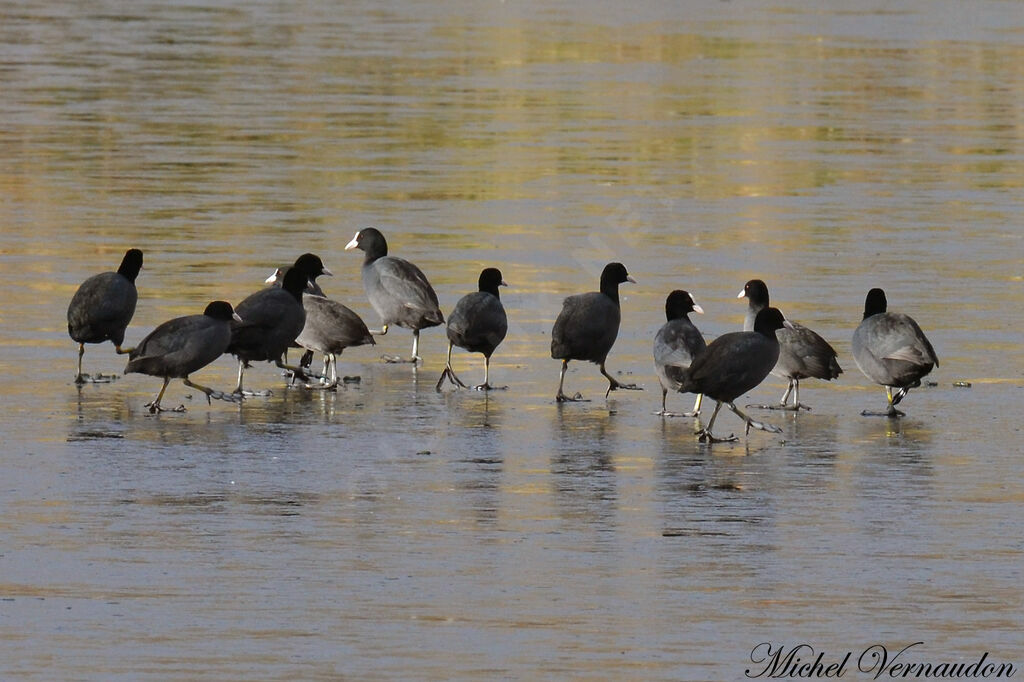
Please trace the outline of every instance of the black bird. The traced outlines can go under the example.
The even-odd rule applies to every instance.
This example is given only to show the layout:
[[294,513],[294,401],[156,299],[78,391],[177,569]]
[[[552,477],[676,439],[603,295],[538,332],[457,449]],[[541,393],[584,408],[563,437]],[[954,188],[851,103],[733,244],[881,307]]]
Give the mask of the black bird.
[[305,313],[302,303],[303,291],[308,284],[309,275],[293,267],[286,270],[281,287],[268,287],[251,294],[234,309],[244,321],[231,323],[231,341],[225,352],[235,355],[239,362],[238,382],[234,393],[243,394],[243,372],[251,361],[273,361],[277,366],[292,372],[303,379],[307,378],[299,368],[286,365],[282,358],[288,347],[302,331],[305,321]]
[[702,353],[707,345],[703,336],[687,316],[691,312],[703,314],[703,309],[695,303],[688,292],[681,290],[675,290],[668,295],[665,305],[667,322],[658,330],[654,340],[653,352],[655,369],[662,388],[662,410],[656,413],[661,416],[699,416],[702,395],[698,395],[692,412],[681,415],[666,411],[666,398],[668,390],[679,391],[680,385],[665,372],[668,367],[683,369],[689,367],[695,357]]
[[853,335],[852,348],[856,364],[869,379],[887,388],[888,408],[886,412],[862,412],[863,415],[897,417],[905,414],[894,407],[906,396],[910,388],[920,386],[922,378],[940,363],[931,344],[915,320],[906,314],[887,312],[887,302],[884,290],[873,287],[866,296],[863,318]]
[[[337,387],[337,357],[345,348],[362,345],[375,345],[375,341],[362,318],[348,307],[335,300],[327,298],[316,282],[317,274],[312,274],[302,297],[306,318],[303,330],[291,346],[305,348],[306,352],[300,361],[300,367],[304,369],[310,366],[315,351],[324,354],[323,388],[330,389]],[[314,254],[305,254],[298,258],[294,267],[321,274],[332,275]],[[265,282],[280,287],[283,278],[284,269],[278,268]]]
[[[145,405],[152,412],[163,411],[160,402],[169,383],[172,378],[181,378],[184,384],[205,393],[209,401],[214,398],[235,402],[239,400],[238,396],[225,393],[191,382],[187,376],[214,361],[225,352],[231,340],[231,320],[242,321],[226,301],[215,301],[208,304],[203,314],[175,318],[161,324],[143,339],[130,353],[125,373],[140,373],[163,378],[163,384],[155,399]],[[184,405],[173,411],[185,411]]]
[[436,386],[439,392],[446,377],[459,387],[467,387],[454,373],[451,363],[452,346],[457,346],[471,352],[483,353],[485,360],[485,372],[484,383],[476,386],[476,390],[489,390],[495,388],[489,384],[489,360],[496,347],[503,341],[507,332],[507,317],[500,299],[498,286],[507,286],[499,269],[486,267],[480,274],[478,280],[478,291],[463,296],[457,303],[447,321],[447,335],[449,340],[446,366]]
[[563,303],[563,307],[552,328],[551,352],[552,358],[562,360],[558,392],[555,399],[559,402],[583,400],[578,394],[573,397],[566,396],[563,391],[564,378],[569,360],[585,360],[599,365],[601,373],[609,382],[606,398],[613,389],[641,390],[633,384],[622,384],[609,375],[605,368],[606,358],[616,340],[621,318],[618,291],[619,283],[636,281],[628,273],[623,263],[608,263],[602,271],[600,282],[600,291],[568,296]]
[[428,280],[418,267],[406,260],[388,255],[387,243],[381,232],[371,227],[358,231],[350,242],[346,245],[345,250],[358,248],[366,252],[362,268],[362,280],[368,299],[382,320],[381,334],[387,334],[388,326],[392,324],[413,330],[414,339],[411,359],[407,360],[394,356],[383,356],[387,362],[410,362],[414,364],[422,360],[418,355],[419,331],[423,329],[444,324],[444,318],[438,306],[438,298]]
[[780,345],[776,336],[776,330],[792,327],[779,310],[770,307],[759,312],[755,320],[754,331],[730,332],[717,338],[693,361],[688,369],[667,368],[667,375],[680,383],[680,391],[707,395],[716,401],[716,407],[707,427],[699,432],[701,442],[718,442],[736,440],[735,435],[720,440],[712,435],[712,428],[723,402],[746,423],[746,435],[751,427],[775,433],[782,432],[778,427],[754,421],[735,406],[735,399],[759,385],[769,374],[778,360]]
[[[813,330],[794,322],[791,328],[780,329],[777,334],[780,345],[780,355],[772,374],[788,381],[788,386],[778,405],[759,405],[764,409],[775,409],[796,411],[802,408],[810,410],[808,406],[801,404],[799,398],[799,380],[806,378],[816,378],[826,380],[836,379],[843,371],[837,361],[837,354],[833,347]],[[747,282],[736,298],[747,297],[749,302],[744,324],[744,331],[753,331],[756,315],[771,304],[766,284],[760,278]],[[788,403],[791,393],[795,397],[792,405]]]
[[71,338],[79,344],[78,365],[75,383],[82,384],[88,380],[101,382],[111,380],[101,374],[94,378],[82,373],[82,361],[86,343],[101,343],[108,340],[114,343],[116,352],[123,355],[131,350],[121,348],[127,327],[133,317],[138,297],[135,281],[143,264],[142,250],[132,248],[126,252],[117,271],[97,274],[84,281],[73,296],[67,311],[68,331]]

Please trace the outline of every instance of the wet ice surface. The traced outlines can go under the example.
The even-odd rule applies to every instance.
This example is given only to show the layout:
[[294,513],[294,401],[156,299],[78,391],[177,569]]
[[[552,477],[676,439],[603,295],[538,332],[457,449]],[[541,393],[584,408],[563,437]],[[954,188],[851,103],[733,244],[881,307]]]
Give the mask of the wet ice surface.
[[[222,12],[151,3],[135,18],[68,6],[2,9],[4,154],[0,323],[4,446],[0,458],[0,672],[9,679],[236,679],[433,678],[736,679],[758,642],[808,643],[832,653],[925,642],[918,660],[1023,660],[1020,583],[1022,487],[1017,409],[1024,377],[1019,110],[1024,50],[1004,28],[1020,22],[1003,5],[983,3],[970,23],[914,5],[905,16],[876,11],[822,14],[799,5],[705,6],[697,19],[654,4],[587,15],[557,2],[532,13],[512,2],[493,7],[357,6],[345,18],[257,4]],[[128,245],[147,252],[129,344],[167,318],[199,311],[213,297],[239,302],[277,266],[314,249],[334,273],[323,288],[379,326],[360,289],[359,256],[341,250],[357,228],[373,224],[429,275],[447,313],[487,264],[503,269],[511,330],[492,360],[492,379],[508,391],[435,393],[446,343],[440,328],[423,331],[421,369],[378,364],[379,353],[408,354],[412,335],[395,328],[374,347],[347,350],[339,369],[362,380],[331,393],[294,390],[265,362],[247,374],[247,386],[275,391],[237,406],[214,402],[174,381],[164,404],[187,406],[185,414],[147,414],[160,380],[134,375],[106,385],[73,386],[74,346],[63,331],[65,306],[81,279],[116,265]],[[742,437],[740,420],[723,411],[715,431],[741,435],[737,444],[700,445],[690,419],[663,419],[649,349],[669,290],[685,287],[708,312],[691,316],[709,338],[740,327],[746,305],[734,295],[751,276],[766,279],[777,307],[832,341],[845,372],[836,383],[805,381],[800,394],[810,413],[750,412],[784,431]],[[904,403],[905,419],[863,418],[859,411],[884,407],[884,393],[855,369],[848,342],[870,286],[885,287],[892,308],[916,317],[943,363]],[[622,287],[623,327],[607,366],[646,390],[611,394],[593,365],[572,362],[565,386],[592,402],[556,405],[558,363],[548,357],[549,331],[564,295],[595,289],[600,267],[620,259],[639,283]],[[87,348],[86,371],[121,372],[125,362],[108,345]],[[232,387],[235,367],[226,357],[192,378],[217,388]],[[480,357],[456,353],[456,369],[467,384],[483,378]],[[776,401],[786,387],[772,377],[738,404]],[[669,409],[689,409],[692,396],[670,396]]]

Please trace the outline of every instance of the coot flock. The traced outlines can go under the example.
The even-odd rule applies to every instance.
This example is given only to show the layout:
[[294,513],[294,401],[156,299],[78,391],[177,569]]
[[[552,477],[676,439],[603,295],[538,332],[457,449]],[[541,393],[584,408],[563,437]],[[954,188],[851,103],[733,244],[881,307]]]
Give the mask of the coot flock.
[[[111,341],[117,352],[130,354],[125,373],[141,373],[164,379],[158,394],[146,407],[152,412],[164,411],[160,402],[171,379],[179,378],[211,399],[239,402],[250,393],[243,389],[243,374],[253,361],[270,361],[309,388],[337,389],[337,357],[346,348],[375,344],[374,335],[384,335],[393,324],[414,332],[410,358],[385,355],[385,361],[419,363],[419,334],[422,329],[444,325],[448,339],[447,359],[436,389],[440,391],[446,380],[459,388],[468,388],[451,366],[455,346],[484,356],[484,379],[475,389],[491,391],[490,358],[508,334],[509,322],[498,289],[506,284],[500,270],[491,266],[479,272],[478,290],[460,298],[445,321],[436,293],[421,269],[409,261],[388,254],[388,244],[380,230],[368,227],[357,232],[344,249],[361,249],[365,254],[361,269],[366,298],[381,320],[381,330],[372,332],[356,312],[324,294],[315,279],[332,273],[315,254],[305,253],[267,280],[274,285],[256,291],[234,306],[225,301],[212,301],[202,314],[174,318],[158,326],[133,348],[121,348],[139,298],[135,283],[144,259],[140,249],[128,249],[117,271],[86,278],[72,297],[67,313],[69,337],[80,345],[75,383],[104,382],[113,377],[83,373],[84,344]],[[749,299],[743,331],[726,332],[708,343],[688,315],[705,312],[686,290],[671,291],[665,302],[666,321],[654,334],[654,367],[662,392],[660,416],[699,416],[702,395],[717,403],[708,424],[696,432],[703,443],[734,439],[713,436],[712,429],[723,404],[743,420],[746,434],[752,428],[777,433],[782,429],[752,419],[737,408],[734,401],[759,385],[771,373],[789,382],[779,403],[754,407],[795,411],[810,408],[799,401],[800,379],[815,378],[831,381],[842,373],[835,349],[817,333],[788,319],[771,304],[766,283],[758,279],[748,281],[738,297]],[[867,293],[861,322],[852,335],[853,361],[868,379],[887,388],[887,410],[864,415],[904,416],[895,406],[939,364],[936,352],[916,321],[907,315],[888,311],[884,290],[875,287]],[[622,323],[619,284],[636,282],[622,263],[610,262],[601,271],[598,290],[566,297],[551,329],[550,357],[561,361],[556,403],[584,401],[580,393],[566,394],[563,383],[570,360],[593,362],[609,383],[605,396],[618,389],[640,390],[638,386],[617,380],[605,367]],[[238,360],[238,383],[232,392],[218,391],[192,382],[189,376],[227,353]],[[693,411],[679,414],[666,410],[668,392],[697,394]],[[307,349],[307,361],[300,367],[284,362],[289,346]],[[325,356],[322,377],[308,371],[308,357],[315,352]]]

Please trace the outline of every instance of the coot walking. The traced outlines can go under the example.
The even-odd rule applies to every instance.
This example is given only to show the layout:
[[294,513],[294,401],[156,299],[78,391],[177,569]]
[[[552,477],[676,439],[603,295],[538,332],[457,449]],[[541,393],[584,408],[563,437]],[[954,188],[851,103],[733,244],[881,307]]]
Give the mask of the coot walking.
[[302,303],[302,294],[308,283],[308,275],[294,267],[286,271],[281,288],[268,287],[251,294],[234,309],[243,321],[231,323],[231,340],[226,352],[236,356],[239,362],[238,382],[234,392],[242,395],[244,369],[253,361],[273,361],[279,367],[293,372],[305,381],[306,377],[299,368],[286,365],[281,358],[289,346],[302,331],[305,321],[305,313]]
[[770,373],[779,358],[779,343],[776,336],[776,330],[792,326],[777,309],[768,307],[757,314],[753,331],[729,332],[717,338],[693,361],[688,369],[667,368],[667,375],[680,383],[680,391],[704,394],[716,401],[716,406],[708,425],[699,432],[701,442],[719,442],[735,440],[735,435],[722,439],[713,436],[712,428],[723,402],[746,423],[745,435],[751,427],[775,433],[782,432],[778,427],[754,421],[735,406],[735,399],[759,385]]
[[[800,409],[811,409],[799,401],[799,380],[806,378],[816,378],[830,381],[837,378],[843,371],[837,362],[837,354],[833,347],[813,330],[794,322],[791,328],[780,329],[777,334],[780,345],[779,360],[771,373],[790,382],[778,405],[764,405],[756,406],[765,409],[775,409],[796,411]],[[766,284],[760,278],[747,282],[736,298],[747,297],[749,302],[744,324],[744,331],[754,330],[754,320],[759,312],[771,304]],[[788,401],[791,394],[795,397],[791,406]]]
[[585,360],[599,365],[600,371],[609,381],[606,399],[612,390],[620,389],[639,390],[637,386],[630,384],[622,384],[608,374],[605,368],[606,358],[616,340],[621,318],[618,291],[619,283],[635,282],[622,263],[613,262],[606,265],[601,274],[599,291],[569,296],[563,301],[563,308],[556,320],[552,330],[551,351],[552,358],[562,360],[558,391],[555,398],[559,402],[583,400],[578,394],[572,397],[566,396],[563,391],[565,373],[570,360]]
[[[239,397],[190,382],[189,375],[211,363],[224,353],[231,340],[231,320],[242,321],[227,301],[213,301],[207,305],[203,314],[174,318],[159,325],[131,351],[125,373],[140,373],[164,378],[163,384],[155,399],[145,405],[152,412],[164,411],[160,403],[171,378],[181,378],[184,384],[205,393],[209,401],[214,398],[236,402]],[[185,411],[183,405],[173,411]]]
[[91,377],[82,373],[82,363],[85,343],[101,343],[108,340],[112,341],[118,354],[128,353],[130,349],[122,349],[126,329],[133,316],[138,299],[135,281],[143,264],[143,255],[141,250],[133,248],[126,252],[117,271],[98,274],[86,279],[74,294],[67,310],[68,331],[71,338],[79,344],[78,365],[75,383],[81,384],[87,381],[104,382],[112,379],[101,374]]
[[362,280],[368,299],[382,320],[381,335],[386,334],[389,326],[393,324],[412,330],[414,335],[412,358],[405,360],[396,356],[383,356],[386,362],[410,362],[414,364],[422,360],[418,355],[419,331],[423,329],[444,324],[444,318],[438,306],[438,298],[429,282],[420,269],[409,261],[388,255],[387,243],[381,231],[371,227],[360,230],[346,246],[345,250],[358,248],[366,252],[362,268]]
[[489,384],[489,361],[492,354],[507,334],[507,316],[500,299],[498,286],[507,286],[498,268],[485,268],[480,274],[478,280],[478,291],[463,296],[457,303],[447,321],[447,335],[449,340],[446,366],[436,386],[439,392],[446,377],[458,386],[465,388],[465,384],[455,375],[451,363],[452,346],[457,346],[471,352],[483,353],[485,360],[485,375],[483,384],[476,386],[476,390],[489,390],[495,388]]

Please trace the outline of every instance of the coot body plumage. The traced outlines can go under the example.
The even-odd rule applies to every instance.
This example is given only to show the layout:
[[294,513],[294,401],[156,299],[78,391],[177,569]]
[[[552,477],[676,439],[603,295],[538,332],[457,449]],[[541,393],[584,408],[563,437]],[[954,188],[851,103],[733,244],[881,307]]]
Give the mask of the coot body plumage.
[[939,366],[939,361],[932,345],[916,321],[908,315],[887,311],[887,301],[884,291],[879,288],[873,288],[867,293],[862,321],[853,334],[852,349],[857,367],[872,381],[886,387],[888,402],[887,411],[879,413],[865,411],[861,414],[897,417],[905,414],[895,408],[911,388],[920,386],[922,378]]
[[346,348],[364,345],[375,345],[375,341],[366,324],[359,315],[338,301],[321,296],[304,293],[302,301],[306,316],[305,323],[301,332],[295,340],[296,344],[312,352],[322,353],[325,357],[324,380],[326,387],[331,388],[337,386],[337,358]]
[[[79,344],[78,365],[75,383],[83,383],[90,378],[82,372],[82,361],[85,343],[101,343],[109,340],[114,343],[116,352],[122,354],[129,351],[122,348],[126,329],[134,314],[138,297],[135,281],[143,264],[142,250],[132,248],[126,252],[117,271],[101,273],[90,277],[81,284],[71,299],[67,312],[68,331],[71,338]],[[101,375],[94,380],[106,380]]]
[[392,356],[385,356],[386,361],[418,363],[418,346],[420,330],[444,324],[444,318],[439,308],[437,295],[424,274],[417,266],[406,260],[388,255],[387,243],[381,231],[371,227],[360,230],[346,246],[346,250],[358,248],[364,251],[365,256],[362,268],[362,280],[366,294],[371,304],[382,320],[381,334],[386,334],[389,325],[395,325],[412,330],[414,336],[412,356],[408,361]]
[[565,373],[570,360],[589,361],[599,365],[601,373],[609,382],[606,398],[612,390],[621,389],[637,390],[636,385],[622,384],[608,374],[605,367],[606,358],[616,340],[621,318],[618,290],[619,284],[626,282],[635,282],[622,263],[613,262],[606,265],[601,274],[599,291],[569,296],[564,300],[562,309],[553,326],[551,341],[551,358],[562,360],[558,391],[555,398],[559,402],[582,400],[579,396],[569,397],[563,391]]
[[668,368],[667,374],[680,383],[680,391],[702,394],[716,400],[716,407],[707,427],[699,432],[701,441],[717,442],[734,438],[719,439],[711,434],[714,422],[723,403],[744,420],[747,434],[751,427],[772,432],[782,432],[779,428],[752,420],[733,405],[736,398],[755,388],[766,378],[777,363],[780,351],[776,331],[783,328],[789,328],[790,324],[777,309],[769,307],[759,312],[755,320],[754,330],[726,333],[712,341],[687,369]]
[[688,317],[689,312],[704,313],[703,309],[695,303],[688,292],[681,290],[674,290],[667,296],[665,307],[667,321],[656,333],[653,347],[654,367],[662,388],[662,402],[661,411],[655,414],[662,416],[695,416],[699,414],[701,395],[697,396],[697,401],[692,412],[681,415],[666,411],[666,399],[668,391],[680,391],[680,383],[669,376],[666,370],[670,367],[681,369],[689,367],[694,359],[705,350],[707,344],[702,334]]
[[210,398],[236,400],[235,396],[194,384],[189,379],[189,375],[211,363],[224,353],[232,339],[231,321],[241,321],[228,302],[215,301],[208,304],[203,314],[174,318],[159,325],[138,344],[130,353],[125,373],[139,373],[164,378],[163,385],[155,399],[146,405],[152,412],[161,411],[160,402],[171,378],[182,378],[185,384],[202,391]]
[[458,386],[465,388],[465,384],[455,375],[451,363],[452,346],[457,346],[471,352],[483,354],[485,359],[485,373],[484,382],[474,388],[478,390],[489,390],[493,388],[489,382],[489,360],[494,351],[507,335],[507,316],[500,299],[499,286],[508,286],[498,268],[486,268],[480,272],[478,280],[478,291],[462,296],[448,318],[446,330],[449,341],[446,366],[436,386],[438,391],[446,377]]
[[[788,387],[777,405],[762,405],[761,408],[789,410],[811,409],[799,401],[799,383],[801,379],[814,378],[830,381],[837,378],[843,371],[838,363],[836,350],[815,331],[792,321],[792,329],[786,328],[778,330],[777,335],[780,345],[780,355],[772,374],[788,381]],[[771,305],[767,285],[761,280],[749,280],[736,298],[748,297],[748,308],[744,323],[744,331],[752,331],[757,313]],[[788,404],[791,393],[794,397],[793,405]]]

